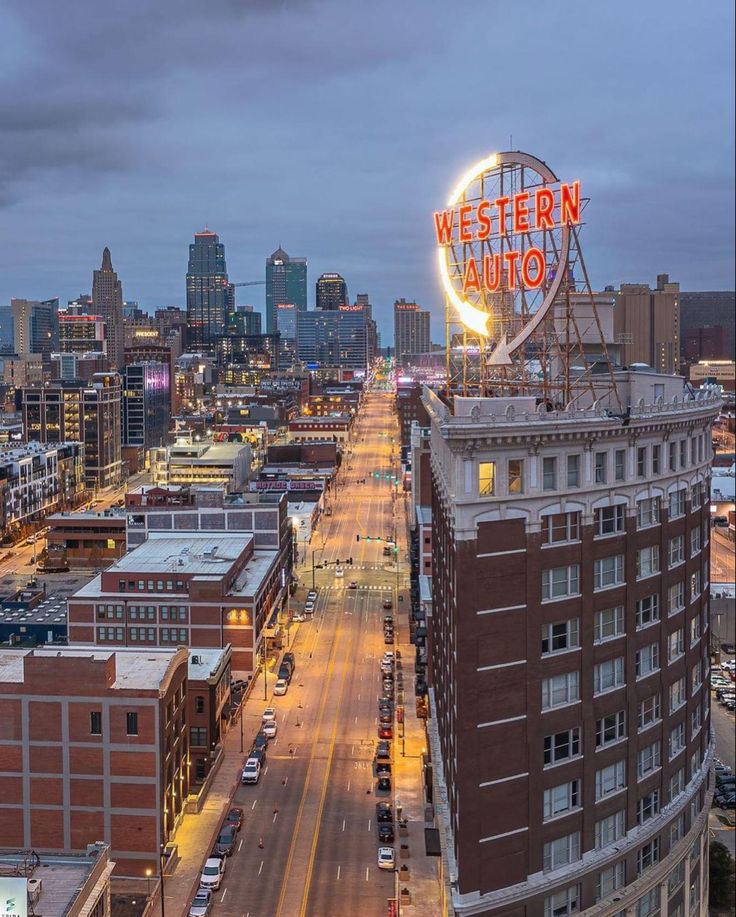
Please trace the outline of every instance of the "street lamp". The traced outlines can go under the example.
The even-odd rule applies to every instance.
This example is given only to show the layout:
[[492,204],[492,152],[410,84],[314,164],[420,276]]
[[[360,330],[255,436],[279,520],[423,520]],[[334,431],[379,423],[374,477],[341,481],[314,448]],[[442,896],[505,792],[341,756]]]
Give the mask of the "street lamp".
[[161,909],[161,917],[165,917],[165,903],[164,880],[164,855],[165,845],[161,842],[160,847],[159,861],[160,867],[160,887]]
[[150,899],[150,882],[152,874],[152,868],[146,868],[145,873],[147,880],[147,898]]

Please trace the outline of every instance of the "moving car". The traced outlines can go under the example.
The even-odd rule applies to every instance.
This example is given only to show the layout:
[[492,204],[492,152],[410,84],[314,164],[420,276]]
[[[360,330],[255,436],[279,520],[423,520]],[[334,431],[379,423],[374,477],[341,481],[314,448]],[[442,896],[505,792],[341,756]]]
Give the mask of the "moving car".
[[211,892],[206,888],[199,888],[190,906],[189,913],[189,917],[208,917],[210,912],[212,903],[211,896]]
[[276,737],[278,729],[276,720],[263,723],[262,730],[269,740],[270,740]]
[[273,692],[275,696],[282,696],[286,694],[288,690],[288,681],[280,677],[275,684]]
[[335,577],[340,578],[344,577],[344,570],[340,567],[336,567],[335,570]]
[[243,809],[239,807],[231,807],[226,817],[225,822],[230,825],[233,825],[238,832],[242,826],[243,818]]
[[312,602],[316,601],[317,597],[318,594],[316,590],[310,590],[307,595],[307,601],[312,601]]
[[302,613],[295,613],[292,617],[292,621],[295,623],[301,623],[307,621],[306,615]]
[[213,853],[216,855],[229,856],[234,852],[237,830],[234,825],[224,824],[221,828],[215,843]]
[[257,784],[259,781],[261,771],[261,767],[260,763],[256,758],[249,757],[243,769],[241,780],[242,784]]
[[357,588],[357,582],[355,581],[350,581],[349,586],[348,584],[348,589],[352,590],[356,590]]
[[388,615],[384,617],[383,622],[384,626],[393,626],[393,617],[392,615]]
[[383,608],[386,610],[392,610],[393,606],[392,604],[392,600],[387,598],[383,602]]
[[314,602],[309,600],[305,604],[305,609],[304,607],[305,614],[309,615],[314,613]]
[[225,872],[226,862],[225,858],[213,857],[209,857],[205,863],[200,878],[200,888],[212,891],[219,889]]
[[262,718],[263,723],[275,721],[276,717],[276,711],[274,707],[268,707],[263,711]]
[[378,867],[382,869],[395,870],[395,853],[393,847],[379,847],[377,861]]

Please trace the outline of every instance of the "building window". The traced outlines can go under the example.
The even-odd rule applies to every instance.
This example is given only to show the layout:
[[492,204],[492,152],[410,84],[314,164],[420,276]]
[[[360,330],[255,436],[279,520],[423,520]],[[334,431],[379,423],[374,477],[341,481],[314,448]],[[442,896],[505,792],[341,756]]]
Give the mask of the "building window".
[[479,496],[485,496],[495,495],[496,466],[495,462],[480,462],[478,466],[479,482]]
[[548,601],[575,595],[579,595],[579,565],[575,564],[542,571],[542,601]]
[[101,711],[90,711],[90,735],[102,735],[102,715]]
[[669,701],[670,713],[674,713],[678,709],[686,702],[686,684],[685,677],[682,677],[670,685],[669,690]]
[[659,643],[653,643],[636,651],[635,661],[636,675],[637,679],[645,677],[659,670]]
[[608,557],[596,559],[594,562],[594,590],[598,591],[620,585],[624,582],[624,555],[616,555]]
[[622,710],[615,713],[607,715],[596,722],[596,748],[601,748],[615,743],[626,737],[626,712]]
[[572,703],[579,700],[579,672],[571,672],[542,680],[542,709],[546,710]]
[[667,639],[668,647],[668,663],[671,663],[682,656],[684,653],[684,632],[683,628],[680,628],[669,634]]
[[131,736],[138,736],[138,712],[126,712],[126,735]]
[[564,622],[542,625],[542,655],[547,655],[579,647],[579,619],[575,618]]
[[680,469],[685,468],[687,464],[687,441],[683,439],[679,441],[679,449]]
[[669,739],[669,759],[672,760],[674,758],[684,750],[686,746],[685,737],[685,723],[680,723],[670,732]]
[[597,695],[617,688],[625,685],[624,670],[624,657],[617,657],[619,658],[604,661],[594,666],[594,693]]
[[190,745],[193,747],[207,747],[208,743],[208,731],[206,727],[190,727]]
[[683,811],[676,819],[671,822],[670,827],[670,849],[672,849],[679,840],[681,840],[685,832],[685,816]]
[[685,790],[685,767],[681,768],[671,777],[669,787],[669,800],[672,801],[678,797]]
[[673,472],[677,470],[677,450],[676,443],[673,442],[669,444],[668,455],[669,453],[669,470]]
[[622,450],[616,450],[614,454],[615,470],[615,480],[618,482],[624,481],[626,476],[625,472],[626,456],[626,450],[620,449]]
[[599,850],[617,841],[624,836],[626,832],[625,821],[625,811],[621,810],[613,814],[596,822],[595,827],[595,848]]
[[569,914],[576,913],[580,910],[580,886],[576,885],[550,895],[544,901],[544,917],[564,917]]
[[596,895],[596,901],[600,901],[625,884],[625,862],[621,861],[598,873]]
[[701,659],[692,667],[691,674],[691,695],[694,695],[695,693],[702,684],[703,674],[703,664]]
[[642,529],[659,523],[660,519],[660,501],[658,497],[648,498],[637,501],[636,507],[637,509],[637,529]]
[[562,814],[578,808],[581,804],[580,791],[580,783],[577,779],[573,781],[545,790],[543,804],[543,818],[547,820]]
[[626,787],[626,765],[625,761],[620,761],[596,771],[595,780],[595,794],[596,802]]
[[659,572],[660,568],[659,545],[653,545],[641,549],[637,551],[636,560],[636,575],[637,579],[642,579]]
[[644,480],[647,476],[647,447],[639,447],[637,450],[637,477]]
[[701,591],[701,576],[700,571],[696,571],[690,575],[690,600],[691,602],[699,596]]
[[684,515],[685,511],[685,489],[681,489],[671,493],[669,496],[669,516],[670,520]]
[[599,484],[606,483],[607,477],[607,452],[599,452],[595,454],[594,464],[595,472],[595,483]]
[[613,608],[604,610],[596,613],[594,619],[594,643],[600,643],[620,636],[625,633],[624,618],[624,606],[620,605]]
[[119,592],[123,594],[126,590],[126,581],[124,580],[119,580]]
[[580,487],[580,455],[567,455],[567,487]]
[[508,461],[508,494],[514,494],[523,493],[523,460],[517,459],[513,459]]
[[660,620],[659,603],[659,594],[652,594],[636,601],[636,624],[637,630],[642,629]]
[[547,872],[570,864],[580,859],[580,835],[578,831],[565,836],[554,840],[545,844],[543,850],[543,871]]
[[669,540],[668,551],[668,566],[670,569],[685,561],[685,554],[684,535],[679,535]]
[[555,544],[578,541],[580,537],[580,512],[569,512],[544,516],[542,520],[542,544]]
[[672,615],[683,610],[685,606],[685,591],[684,582],[681,581],[670,586],[668,590],[668,614]]
[[593,511],[593,523],[595,526],[595,532],[597,537],[602,537],[606,535],[614,535],[624,531],[625,525],[625,508],[623,503],[618,503],[614,506],[603,506]]
[[555,457],[543,457],[543,491],[554,491],[557,487],[557,461]]
[[637,776],[639,780],[650,774],[661,766],[661,755],[660,742],[657,741],[639,750],[637,757]]
[[579,756],[581,752],[580,739],[580,729],[577,727],[544,737],[544,765],[559,763]]
[[205,700],[204,696],[199,695],[195,697],[195,713],[200,714],[204,713],[205,705]]
[[690,551],[691,557],[695,557],[701,550],[701,530],[699,526],[691,530],[690,537]]
[[691,736],[692,738],[696,737],[702,726],[702,710],[701,706],[697,706],[691,713]]
[[661,470],[661,447],[658,445],[652,445],[652,475],[658,475]]
[[642,732],[659,721],[661,717],[661,706],[660,695],[656,694],[644,699],[639,703],[638,714],[638,731]]
[[[660,904],[660,890],[658,885],[639,898],[636,904],[636,917],[648,917],[658,911]],[[640,850],[637,856],[637,860],[638,872],[640,873],[649,866],[658,861],[658,840],[653,842]],[[657,848],[656,853],[656,859],[653,858],[654,852],[651,848],[655,843]]]

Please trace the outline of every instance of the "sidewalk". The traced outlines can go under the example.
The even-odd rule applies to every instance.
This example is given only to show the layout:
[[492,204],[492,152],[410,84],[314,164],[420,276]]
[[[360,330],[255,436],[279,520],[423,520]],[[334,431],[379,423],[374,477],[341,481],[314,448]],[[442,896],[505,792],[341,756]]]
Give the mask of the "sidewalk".
[[[167,917],[184,914],[199,884],[199,877],[203,862],[213,845],[218,831],[240,780],[243,762],[260,726],[264,691],[263,672],[260,672],[253,685],[223,743],[222,760],[200,813],[185,814],[172,841],[178,848],[178,861],[173,872],[164,876],[165,909]],[[158,887],[152,894],[150,917],[161,917],[160,891]],[[243,752],[240,751],[241,734],[239,717],[243,715]],[[268,684],[271,689],[275,681],[271,672]]]

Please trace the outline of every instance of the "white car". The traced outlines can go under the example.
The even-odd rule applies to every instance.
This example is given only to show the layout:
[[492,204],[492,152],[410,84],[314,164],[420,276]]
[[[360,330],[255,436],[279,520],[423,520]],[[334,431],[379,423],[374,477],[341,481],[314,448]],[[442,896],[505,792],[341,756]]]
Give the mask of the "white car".
[[262,715],[262,722],[265,723],[276,720],[276,711],[274,707],[267,707],[264,711]]
[[208,917],[211,909],[211,890],[204,888],[200,888],[197,892],[190,906],[189,913],[189,917]]
[[377,864],[380,869],[384,869],[395,870],[395,852],[393,847],[378,847]]
[[226,866],[226,858],[211,857],[206,860],[200,879],[200,887],[211,891],[219,890]]
[[278,679],[274,687],[274,692],[273,692],[275,696],[282,696],[286,694],[288,690],[288,682],[284,679]]
[[340,567],[336,567],[335,570],[335,577],[340,578],[344,577],[344,570]]
[[301,623],[306,621],[306,615],[302,613],[297,613],[293,615],[292,620],[295,623]]
[[313,603],[317,598],[317,591],[315,590],[310,590],[307,595],[307,601]]
[[260,759],[256,758],[248,758],[243,768],[241,779],[241,784],[257,784],[259,780],[261,771],[261,766]]
[[275,738],[277,734],[278,728],[276,721],[272,720],[263,723],[262,730],[269,740]]

